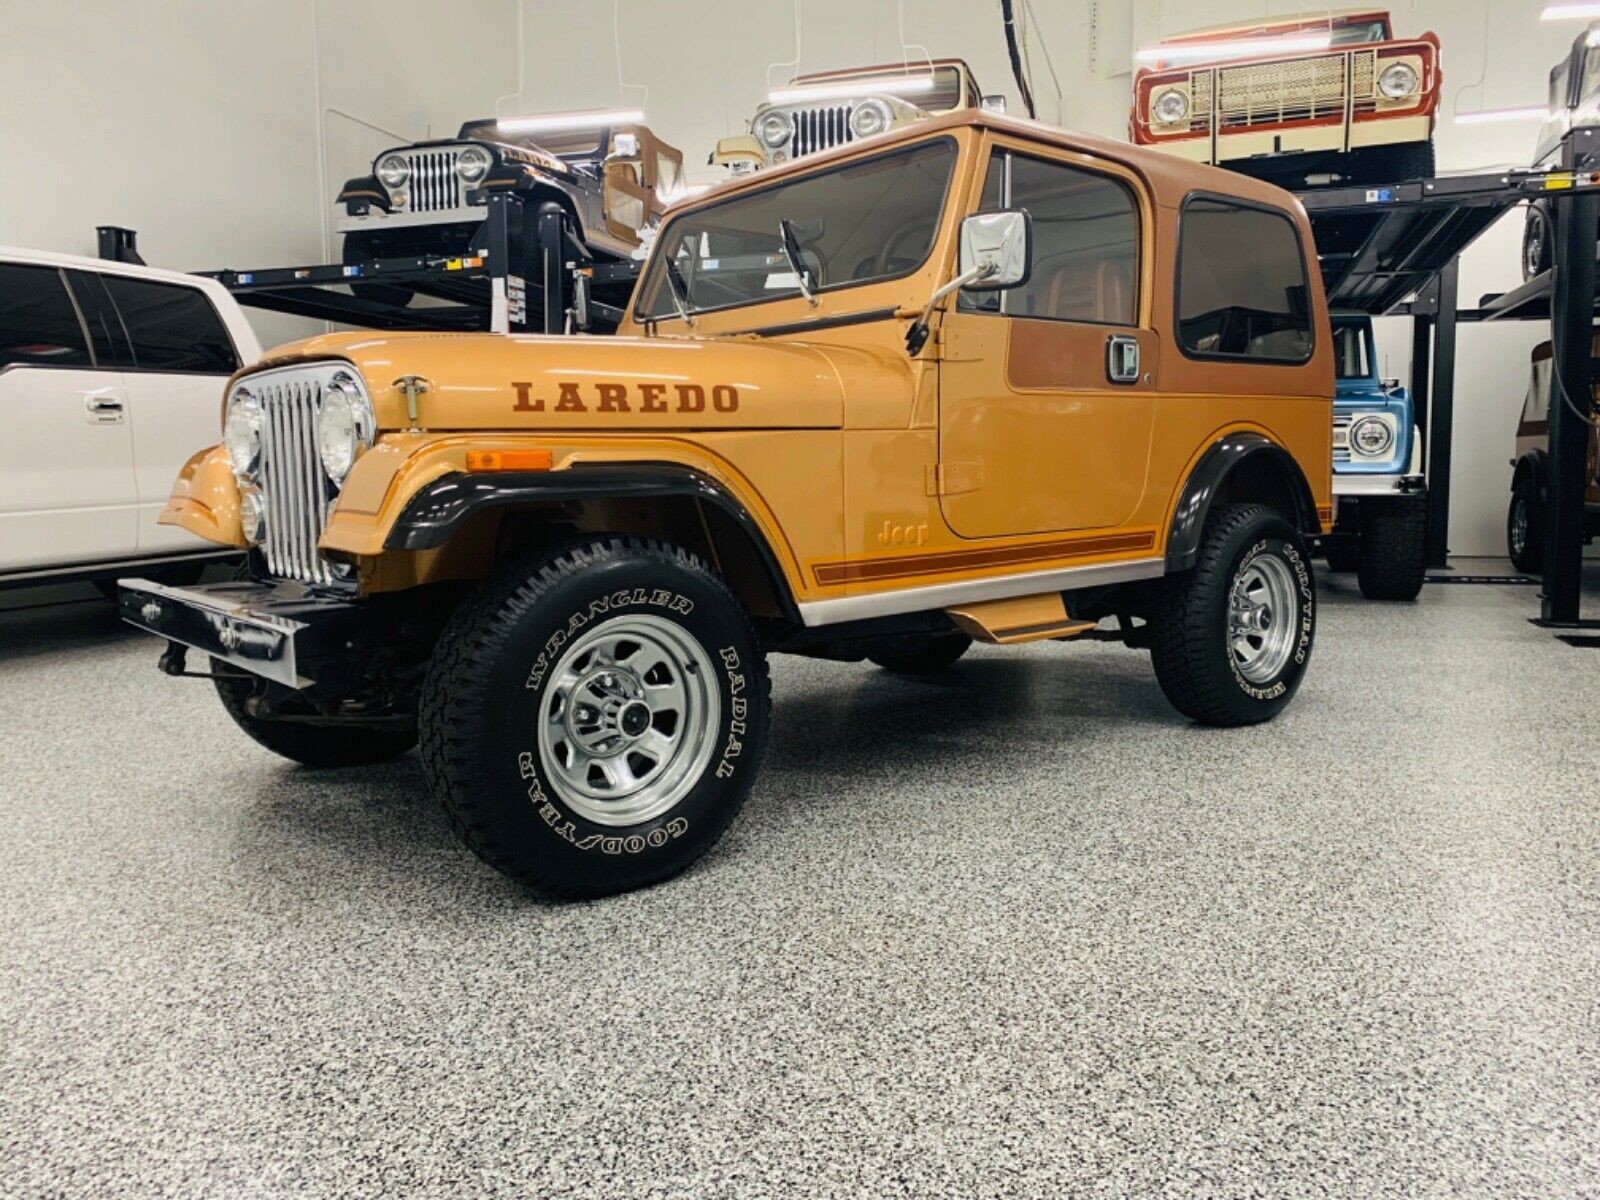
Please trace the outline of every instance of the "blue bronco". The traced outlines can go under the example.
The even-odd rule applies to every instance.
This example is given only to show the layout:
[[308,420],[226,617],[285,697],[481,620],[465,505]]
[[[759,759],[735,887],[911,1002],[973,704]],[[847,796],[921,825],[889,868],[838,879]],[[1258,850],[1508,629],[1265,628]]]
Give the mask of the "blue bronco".
[[1415,600],[1423,585],[1426,562],[1426,482],[1421,470],[1421,449],[1409,390],[1379,376],[1371,319],[1366,314],[1333,314],[1337,382],[1333,433],[1333,490],[1337,511],[1335,531],[1323,541],[1324,554],[1331,571],[1355,571],[1363,595],[1374,600]]

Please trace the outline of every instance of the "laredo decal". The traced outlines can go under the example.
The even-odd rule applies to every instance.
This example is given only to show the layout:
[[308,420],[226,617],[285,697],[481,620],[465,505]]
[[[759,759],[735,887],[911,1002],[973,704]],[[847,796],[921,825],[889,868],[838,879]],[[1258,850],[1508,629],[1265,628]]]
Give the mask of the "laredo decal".
[[518,412],[599,413],[695,414],[710,412],[729,414],[739,410],[738,390],[730,385],[714,385],[709,390],[698,384],[641,383],[632,385],[620,382],[586,383],[560,381],[555,384],[556,392],[554,398],[534,394],[534,383],[526,381],[511,381],[510,386],[516,396],[511,410]]

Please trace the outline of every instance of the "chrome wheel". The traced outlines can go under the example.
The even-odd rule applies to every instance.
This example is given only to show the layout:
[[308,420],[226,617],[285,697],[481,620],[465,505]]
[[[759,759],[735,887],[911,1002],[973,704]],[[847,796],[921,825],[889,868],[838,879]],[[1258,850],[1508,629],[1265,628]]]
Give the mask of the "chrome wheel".
[[1522,496],[1518,495],[1513,499],[1509,524],[1509,538],[1511,558],[1521,558],[1527,545],[1528,523],[1527,505]]
[[1288,565],[1277,557],[1263,554],[1249,561],[1237,572],[1230,591],[1229,616],[1229,649],[1239,673],[1252,684],[1265,684],[1276,678],[1288,663],[1297,635],[1299,604],[1294,578]]
[[559,798],[582,818],[600,825],[621,826],[645,823],[669,811],[694,787],[712,758],[719,724],[720,704],[713,664],[699,641],[679,625],[658,617],[637,614],[603,622],[576,640],[556,663],[543,704],[538,733],[541,761]]

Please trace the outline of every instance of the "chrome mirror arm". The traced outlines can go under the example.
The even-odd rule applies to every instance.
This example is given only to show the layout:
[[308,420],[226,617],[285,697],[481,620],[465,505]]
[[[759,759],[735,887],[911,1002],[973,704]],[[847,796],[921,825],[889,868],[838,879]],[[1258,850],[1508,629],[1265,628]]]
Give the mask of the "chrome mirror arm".
[[913,357],[917,356],[928,340],[930,318],[937,305],[952,293],[990,276],[999,269],[995,260],[988,260],[953,278],[934,292],[919,316],[908,329],[906,336],[907,351]]

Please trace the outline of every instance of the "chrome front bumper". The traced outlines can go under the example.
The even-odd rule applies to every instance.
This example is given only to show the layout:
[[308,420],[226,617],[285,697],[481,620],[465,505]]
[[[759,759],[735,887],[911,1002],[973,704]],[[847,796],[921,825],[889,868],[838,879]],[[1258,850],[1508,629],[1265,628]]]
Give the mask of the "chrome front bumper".
[[352,216],[342,213],[335,219],[335,230],[340,233],[375,231],[482,222],[488,217],[486,207],[479,205],[461,205],[456,207],[416,212],[404,211],[393,213],[374,212],[364,216]]
[[119,579],[119,615],[131,624],[150,633],[198,651],[228,665],[294,689],[312,686],[316,660],[335,654],[347,645],[347,635],[360,617],[355,602],[315,594],[302,585],[287,583],[228,582],[188,588],[171,587],[139,578]]
[[1426,491],[1426,481],[1423,475],[1407,475],[1341,474],[1334,472],[1332,490],[1335,498],[1348,496],[1353,497],[1416,495]]

